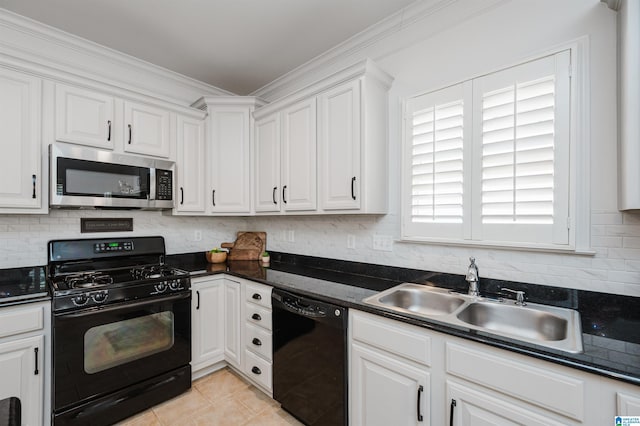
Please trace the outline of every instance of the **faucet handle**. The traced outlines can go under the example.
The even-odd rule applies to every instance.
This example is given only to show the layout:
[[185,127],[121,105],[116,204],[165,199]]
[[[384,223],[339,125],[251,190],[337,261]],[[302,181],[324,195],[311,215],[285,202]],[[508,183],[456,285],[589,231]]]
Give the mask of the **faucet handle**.
[[524,301],[525,295],[525,291],[515,290],[514,290],[507,288],[501,288],[502,291],[505,291],[516,294],[516,300],[515,304],[521,306],[526,306],[526,302]]
[[469,256],[469,260],[471,264],[470,266],[473,265],[475,265],[475,259],[476,261],[475,257],[471,256],[470,258]]

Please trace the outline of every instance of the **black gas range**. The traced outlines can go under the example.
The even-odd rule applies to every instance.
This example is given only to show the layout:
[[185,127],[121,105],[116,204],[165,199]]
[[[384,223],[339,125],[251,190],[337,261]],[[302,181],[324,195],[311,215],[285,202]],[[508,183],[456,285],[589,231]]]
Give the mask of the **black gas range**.
[[164,265],[165,246],[163,237],[130,237],[128,238],[61,240],[49,241],[47,271],[48,281],[53,297],[53,422],[57,425],[109,425],[185,391],[191,387],[191,295],[189,273]]

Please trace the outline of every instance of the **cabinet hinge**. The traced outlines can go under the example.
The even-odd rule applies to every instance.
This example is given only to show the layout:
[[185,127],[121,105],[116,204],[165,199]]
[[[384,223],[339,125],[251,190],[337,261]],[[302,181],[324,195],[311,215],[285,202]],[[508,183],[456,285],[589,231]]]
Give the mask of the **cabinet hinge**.
[[572,219],[571,217],[567,217],[567,229],[571,229],[572,227]]

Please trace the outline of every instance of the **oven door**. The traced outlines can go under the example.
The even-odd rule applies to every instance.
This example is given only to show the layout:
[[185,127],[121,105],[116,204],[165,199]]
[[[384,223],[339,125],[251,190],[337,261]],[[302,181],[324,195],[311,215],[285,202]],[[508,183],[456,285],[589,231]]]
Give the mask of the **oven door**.
[[191,292],[159,298],[154,298],[56,315],[53,316],[54,412],[84,402],[189,364],[191,357]]

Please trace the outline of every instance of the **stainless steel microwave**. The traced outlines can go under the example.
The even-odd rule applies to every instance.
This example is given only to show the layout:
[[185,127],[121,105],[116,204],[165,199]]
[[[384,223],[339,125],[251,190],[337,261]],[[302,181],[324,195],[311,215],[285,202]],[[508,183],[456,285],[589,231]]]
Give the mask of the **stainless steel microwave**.
[[173,162],[115,153],[107,151],[57,143],[49,146],[50,166],[50,208],[98,208],[167,209],[173,207],[173,178],[175,167]]

